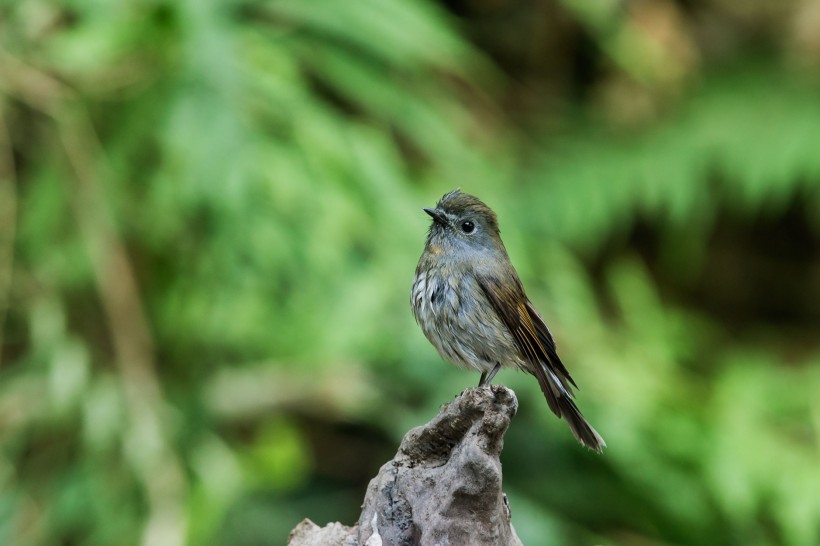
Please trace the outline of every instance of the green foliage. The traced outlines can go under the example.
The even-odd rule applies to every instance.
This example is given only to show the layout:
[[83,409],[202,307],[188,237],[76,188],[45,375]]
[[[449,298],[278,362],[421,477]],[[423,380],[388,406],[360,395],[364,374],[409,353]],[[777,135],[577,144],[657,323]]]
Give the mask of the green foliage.
[[[581,94],[550,97],[564,108],[528,104],[525,116],[551,119],[540,130],[504,111],[505,95],[518,86],[463,37],[468,23],[425,1],[69,2],[57,7],[37,0],[0,7],[0,542],[12,544],[279,544],[301,517],[353,521],[367,483],[407,429],[429,419],[440,405],[478,378],[443,364],[410,319],[408,291],[428,220],[419,211],[456,185],[483,198],[499,213],[504,238],[531,298],[543,312],[581,389],[578,403],[610,445],[602,458],[583,452],[549,412],[531,378],[505,371],[498,378],[516,389],[522,404],[504,451],[506,489],[523,543],[704,544],[813,544],[819,542],[818,367],[816,278],[786,276],[815,268],[820,226],[820,127],[816,84],[782,62],[785,52],[761,58],[740,47],[729,62],[693,57],[686,47],[658,48],[638,16],[613,4],[565,3],[605,67]],[[653,105],[628,117],[618,105]],[[613,92],[626,84],[628,101]]]
[[[548,208],[532,222],[547,235],[575,245],[598,247],[610,233],[628,228],[635,217],[646,217],[667,229],[693,228],[701,238],[711,230],[721,205],[732,212],[746,217],[782,215],[795,195],[802,195],[807,217],[820,215],[820,159],[813,144],[820,136],[820,112],[816,88],[767,66],[752,65],[709,76],[675,114],[644,134],[632,135],[612,131],[602,134],[591,127],[563,137],[559,154],[547,154],[531,170],[530,178],[546,182],[535,185],[533,195]],[[742,101],[738,100],[738,89],[744,89]]]

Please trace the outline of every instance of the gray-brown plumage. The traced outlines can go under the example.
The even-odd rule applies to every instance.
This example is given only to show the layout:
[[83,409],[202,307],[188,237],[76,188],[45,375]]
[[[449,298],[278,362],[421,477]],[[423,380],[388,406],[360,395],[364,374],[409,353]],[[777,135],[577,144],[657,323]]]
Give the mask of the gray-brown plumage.
[[442,197],[435,209],[424,209],[433,219],[422,255],[417,266],[411,296],[413,312],[425,335],[443,357],[454,364],[481,372],[480,386],[490,382],[501,367],[516,367],[535,376],[551,410],[566,420],[575,438],[586,447],[600,452],[605,445],[604,440],[588,423],[573,401],[573,388],[577,386],[558,356],[550,331],[526,295],[518,276],[510,261],[501,238],[495,213],[476,197],[455,190]]

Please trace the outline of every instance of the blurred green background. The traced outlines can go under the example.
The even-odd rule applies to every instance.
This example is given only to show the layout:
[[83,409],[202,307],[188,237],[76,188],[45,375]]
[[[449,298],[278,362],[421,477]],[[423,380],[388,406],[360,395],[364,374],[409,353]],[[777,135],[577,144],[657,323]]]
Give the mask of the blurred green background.
[[231,2],[214,0],[25,0],[0,3],[0,541],[17,545],[280,545],[301,518],[354,524],[367,482],[394,453],[404,432],[434,416],[438,407],[479,378],[443,363],[412,320],[408,293],[429,220],[420,210],[456,186],[478,195],[499,213],[503,237],[530,296],[552,327],[565,361],[580,385],[579,405],[610,445],[601,457],[582,449],[550,413],[533,378],[507,370],[496,379],[516,389],[520,403],[502,458],[515,527],[527,545],[817,545],[820,540],[820,6],[817,0],[300,0]]

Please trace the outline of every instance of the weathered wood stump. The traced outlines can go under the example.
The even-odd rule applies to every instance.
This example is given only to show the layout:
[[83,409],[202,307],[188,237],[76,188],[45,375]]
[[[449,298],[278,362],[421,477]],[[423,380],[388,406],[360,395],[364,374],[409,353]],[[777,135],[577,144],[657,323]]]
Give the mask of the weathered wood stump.
[[506,496],[502,491],[502,472],[499,458],[503,445],[503,437],[517,409],[517,400],[513,391],[500,385],[468,389],[442,408],[438,415],[427,424],[410,430],[403,439],[395,457],[384,465],[368,487],[358,524],[352,528],[334,522],[322,528],[305,519],[290,534],[288,546],[452,546],[463,545],[522,546],[510,522],[511,515]]

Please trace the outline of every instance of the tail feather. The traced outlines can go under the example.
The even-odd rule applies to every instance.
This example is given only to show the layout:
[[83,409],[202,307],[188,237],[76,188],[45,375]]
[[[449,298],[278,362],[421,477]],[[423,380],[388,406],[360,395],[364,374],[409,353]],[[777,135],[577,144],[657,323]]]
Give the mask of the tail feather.
[[558,399],[561,410],[561,417],[565,418],[574,437],[584,446],[599,453],[606,447],[606,443],[600,435],[589,423],[583,416],[573,401],[567,397],[563,396]]
[[577,441],[588,448],[599,453],[606,447],[606,443],[600,435],[583,416],[573,400],[570,393],[565,389],[563,384],[551,369],[544,366],[536,366],[535,375],[544,394],[550,408],[559,418],[564,418]]

